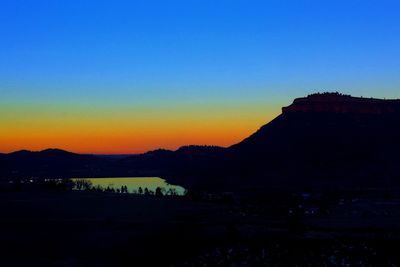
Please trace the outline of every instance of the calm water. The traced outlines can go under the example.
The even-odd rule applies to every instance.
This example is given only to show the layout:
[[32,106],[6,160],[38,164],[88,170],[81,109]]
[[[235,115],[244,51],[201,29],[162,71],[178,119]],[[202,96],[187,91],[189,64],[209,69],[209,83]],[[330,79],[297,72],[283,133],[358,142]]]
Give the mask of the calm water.
[[167,183],[164,179],[157,177],[115,177],[111,178],[75,178],[72,180],[83,179],[90,180],[94,187],[100,186],[104,189],[108,187],[116,189],[120,189],[122,185],[123,186],[127,186],[129,193],[137,192],[140,186],[143,190],[146,188],[151,191],[155,192],[156,188],[159,187],[164,189],[167,191],[171,189],[175,191],[179,195],[183,195],[185,191],[183,187],[175,185],[171,185]]

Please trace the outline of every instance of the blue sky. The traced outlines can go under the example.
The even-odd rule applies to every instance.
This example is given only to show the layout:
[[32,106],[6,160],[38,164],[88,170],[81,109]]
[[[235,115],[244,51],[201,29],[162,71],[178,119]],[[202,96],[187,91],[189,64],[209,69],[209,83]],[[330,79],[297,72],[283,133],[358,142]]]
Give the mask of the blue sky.
[[400,59],[400,3],[396,1],[73,1],[17,1],[3,1],[0,5],[0,80],[1,92],[8,100],[18,102],[19,98],[30,97],[38,100],[64,101],[79,98],[85,101],[110,97],[116,101],[132,97],[143,101],[167,97],[177,101],[193,98],[203,98],[210,101],[227,98],[232,100],[249,99],[262,97],[291,98],[316,90],[341,90],[358,95],[400,97],[399,83]]

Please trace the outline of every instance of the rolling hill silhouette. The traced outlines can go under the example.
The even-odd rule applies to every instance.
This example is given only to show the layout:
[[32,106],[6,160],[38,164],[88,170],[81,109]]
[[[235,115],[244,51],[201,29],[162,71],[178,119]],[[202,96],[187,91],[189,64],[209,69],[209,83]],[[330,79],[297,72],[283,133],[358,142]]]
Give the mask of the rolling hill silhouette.
[[73,153],[58,149],[48,149],[37,152],[22,150],[0,156],[1,178],[27,178],[31,177],[52,178],[65,178],[80,174],[98,173],[106,170],[109,166],[108,162],[98,157],[91,155],[85,155]]
[[243,141],[228,148],[205,146],[186,146],[175,151],[157,150],[138,155],[112,160],[91,155],[81,155],[59,150],[46,150],[39,152],[22,151],[0,155],[1,177],[42,176],[58,175],[64,177],[73,176],[162,176],[172,183],[177,183],[190,188],[196,188],[227,191],[260,189],[268,187],[295,188],[326,188],[391,187],[400,185],[400,101],[363,98],[357,98],[336,93],[325,93],[312,95],[294,100],[292,105],[283,108],[283,113]]

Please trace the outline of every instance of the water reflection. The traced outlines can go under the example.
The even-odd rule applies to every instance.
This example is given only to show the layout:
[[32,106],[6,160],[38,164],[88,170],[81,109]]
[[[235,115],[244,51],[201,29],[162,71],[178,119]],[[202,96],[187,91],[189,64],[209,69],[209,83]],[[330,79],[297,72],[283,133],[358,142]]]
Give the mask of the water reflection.
[[184,195],[185,191],[185,188],[175,185],[171,185],[167,183],[164,179],[157,177],[112,177],[108,178],[72,178],[73,181],[85,180],[90,181],[93,187],[100,187],[104,189],[110,188],[116,190],[122,189],[120,187],[126,186],[129,193],[139,193],[140,189],[144,192],[146,188],[151,192],[155,192],[158,187],[162,189],[164,194],[169,194]]

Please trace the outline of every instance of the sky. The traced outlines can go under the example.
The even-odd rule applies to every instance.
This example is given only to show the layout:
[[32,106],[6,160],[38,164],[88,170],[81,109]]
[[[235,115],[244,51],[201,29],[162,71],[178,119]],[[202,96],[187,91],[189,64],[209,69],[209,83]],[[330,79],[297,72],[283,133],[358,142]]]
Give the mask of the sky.
[[281,107],[289,105],[294,99],[314,92],[337,91],[356,96],[387,98],[400,98],[400,2],[396,0],[302,0],[217,0],[173,0],[113,1],[91,0],[5,0],[0,2],[0,151],[5,153],[22,149],[37,150],[48,148],[59,148],[81,153],[122,154],[127,153],[139,153],[158,148],[174,149],[189,144],[229,146],[240,141],[281,113]]

